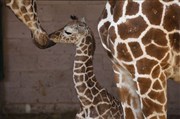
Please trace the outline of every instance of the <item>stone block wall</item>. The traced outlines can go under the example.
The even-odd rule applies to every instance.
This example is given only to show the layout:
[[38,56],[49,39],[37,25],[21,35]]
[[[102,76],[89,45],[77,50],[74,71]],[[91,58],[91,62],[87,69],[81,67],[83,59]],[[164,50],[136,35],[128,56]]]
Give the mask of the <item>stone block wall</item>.
[[[5,17],[4,24],[4,61],[5,77],[4,81],[0,82],[1,90],[1,98],[4,102],[3,109],[5,112],[12,113],[23,113],[27,112],[34,113],[43,113],[60,112],[66,110],[74,110],[79,108],[78,102],[76,94],[73,83],[72,76],[73,62],[75,51],[75,46],[68,44],[58,44],[48,49],[43,50],[39,49],[32,43],[30,31],[20,22],[8,8],[5,8],[4,12]],[[37,0],[38,12],[41,23],[45,30],[49,33],[53,32],[58,29],[64,26],[70,19],[70,15],[76,15],[79,17],[85,17],[88,25],[90,26],[94,33],[96,41],[96,49],[94,58],[94,62],[95,72],[98,80],[103,86],[107,88],[109,92],[113,93],[113,95],[117,95],[115,85],[113,81],[113,73],[111,63],[104,50],[101,45],[97,30],[97,26],[99,17],[105,5],[105,1],[74,1],[42,0]],[[169,114],[179,114],[180,110],[180,86],[170,80],[170,85],[168,88],[169,104]]]

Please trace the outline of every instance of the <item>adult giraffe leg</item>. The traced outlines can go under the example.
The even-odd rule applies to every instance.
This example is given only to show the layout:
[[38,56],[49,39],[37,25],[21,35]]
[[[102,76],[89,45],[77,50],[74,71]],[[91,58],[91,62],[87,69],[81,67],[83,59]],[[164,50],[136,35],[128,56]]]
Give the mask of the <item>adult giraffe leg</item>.
[[136,90],[137,86],[136,88],[136,82],[134,82],[132,76],[126,71],[121,67],[117,67],[115,64],[113,68],[114,70],[114,77],[117,84],[117,88],[119,89],[119,94],[120,98],[123,108],[124,115],[124,119],[143,119],[143,114],[141,108],[140,100],[139,96],[136,91],[137,89]]
[[[113,55],[114,55],[114,50],[111,50],[112,47],[110,46],[109,37],[111,37],[107,34],[111,31],[109,31],[110,22],[105,20],[103,25],[99,24],[98,28],[99,32],[99,34],[102,44],[104,47],[107,53],[114,65],[114,70],[115,80],[119,89],[120,98],[123,109],[124,115],[124,119],[143,119],[142,111],[141,110],[140,101],[137,93],[136,92],[135,82],[133,82],[132,78],[128,72],[129,71],[125,71],[116,60]],[[122,83],[123,81],[124,85],[122,87]],[[127,105],[130,104],[131,102],[131,105]]]
[[49,39],[49,37],[45,30],[42,28],[38,19],[36,8],[36,0],[6,0],[6,5],[10,8],[20,21],[24,23],[30,30],[32,34],[33,39],[36,46],[42,49],[50,47],[54,45],[55,43]]
[[142,111],[145,118],[150,119],[167,119],[167,93],[167,82],[165,74],[162,72],[159,77],[160,78],[154,79],[152,79],[151,76],[141,77],[136,78],[133,80],[136,80],[136,84],[138,88],[137,92],[140,98],[141,103],[142,107]]
[[126,72],[116,68],[116,70],[114,67],[115,79],[117,83],[117,87],[119,88],[120,98],[123,106],[124,116],[125,114],[125,119],[166,119],[167,117],[167,110],[166,103],[167,105],[166,90],[167,86],[166,88],[167,83],[166,76],[164,72],[160,72],[158,77],[153,79],[151,75],[142,75],[136,76],[133,78],[127,73]]

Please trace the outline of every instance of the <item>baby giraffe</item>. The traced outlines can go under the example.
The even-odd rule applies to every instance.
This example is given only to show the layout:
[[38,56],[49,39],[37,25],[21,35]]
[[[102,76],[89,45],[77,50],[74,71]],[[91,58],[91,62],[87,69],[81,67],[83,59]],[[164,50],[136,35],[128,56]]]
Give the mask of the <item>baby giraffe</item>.
[[123,111],[120,102],[107,92],[98,82],[93,71],[93,57],[95,49],[95,42],[92,31],[91,32],[90,28],[86,25],[85,20],[78,20],[78,18],[74,16],[71,16],[72,20],[73,20],[60,30],[50,34],[50,39],[56,43],[72,43],[76,45],[76,51],[74,64],[73,75],[73,79],[75,86],[76,91],[78,95],[78,98],[81,104],[81,109],[77,115],[76,113],[76,119],[123,119]]

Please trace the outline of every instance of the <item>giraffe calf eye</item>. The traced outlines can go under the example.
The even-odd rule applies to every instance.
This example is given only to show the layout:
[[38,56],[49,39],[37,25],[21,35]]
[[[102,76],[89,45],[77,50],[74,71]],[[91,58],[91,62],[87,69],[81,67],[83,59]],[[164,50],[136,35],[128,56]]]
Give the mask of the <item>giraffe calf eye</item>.
[[71,35],[72,33],[66,31],[64,32],[68,35]]

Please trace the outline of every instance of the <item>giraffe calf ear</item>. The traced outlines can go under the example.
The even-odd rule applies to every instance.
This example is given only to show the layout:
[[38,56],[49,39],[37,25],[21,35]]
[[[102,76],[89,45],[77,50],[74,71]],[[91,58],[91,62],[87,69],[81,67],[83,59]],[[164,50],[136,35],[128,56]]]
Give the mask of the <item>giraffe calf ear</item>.
[[84,17],[83,18],[82,17],[80,21],[84,23],[86,23],[86,21]]
[[73,20],[78,20],[78,17],[74,15],[72,15],[69,17]]

